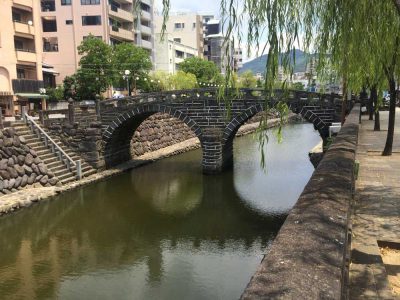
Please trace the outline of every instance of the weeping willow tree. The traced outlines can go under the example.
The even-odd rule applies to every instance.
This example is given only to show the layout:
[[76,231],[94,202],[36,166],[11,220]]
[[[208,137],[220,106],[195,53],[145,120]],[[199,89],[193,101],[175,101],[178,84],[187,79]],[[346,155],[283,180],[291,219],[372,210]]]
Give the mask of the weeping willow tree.
[[[377,91],[384,89],[389,89],[391,97],[390,103],[388,132],[387,139],[383,155],[390,155],[392,151],[394,128],[396,94],[395,87],[395,79],[399,74],[400,8],[400,0],[384,0],[378,1],[362,0],[221,0],[221,14],[223,22],[223,29],[227,42],[236,41],[240,42],[247,41],[247,50],[268,52],[268,58],[266,64],[265,88],[271,97],[277,78],[280,63],[285,73],[292,74],[296,60],[294,49],[300,48],[317,56],[317,66],[318,76],[323,76],[328,70],[336,72],[342,80],[343,90],[343,103],[347,100],[347,91],[359,92],[366,86]],[[166,21],[169,11],[169,0],[163,0],[164,8],[163,13]],[[226,82],[230,81],[231,72],[228,68]]]

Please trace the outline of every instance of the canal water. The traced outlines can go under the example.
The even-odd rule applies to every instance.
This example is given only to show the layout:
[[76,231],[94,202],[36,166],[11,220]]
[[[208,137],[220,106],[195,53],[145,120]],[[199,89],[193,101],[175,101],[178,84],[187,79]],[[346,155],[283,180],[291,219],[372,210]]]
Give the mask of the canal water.
[[13,215],[0,218],[0,298],[7,299],[238,299],[274,238],[290,209],[296,201],[313,171],[307,153],[320,139],[311,124],[286,125],[283,144],[278,144],[271,131],[267,150],[267,171],[263,171],[260,166],[260,154],[256,140],[251,136],[236,138],[234,146],[234,170],[215,176],[203,176],[201,172],[201,150],[194,151],[160,161],[131,171],[103,182],[98,183],[61,195],[52,201],[25,209]]

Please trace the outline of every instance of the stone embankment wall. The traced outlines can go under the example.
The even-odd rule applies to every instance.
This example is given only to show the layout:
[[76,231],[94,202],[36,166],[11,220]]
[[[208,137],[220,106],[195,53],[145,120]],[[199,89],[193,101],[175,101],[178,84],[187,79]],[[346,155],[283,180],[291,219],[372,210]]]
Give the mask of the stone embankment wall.
[[359,106],[355,105],[332,145],[330,146],[280,230],[275,240],[243,294],[241,299],[347,299],[344,291],[348,278],[348,268],[350,243],[349,226],[355,179],[354,174],[355,157],[358,139],[358,120]]
[[[178,119],[172,117],[168,114],[157,113],[147,119],[138,127],[131,142],[131,154],[135,157],[173,145],[184,141],[196,137],[192,130],[184,123]],[[260,112],[253,117],[245,124],[250,124],[259,122],[265,112]],[[256,128],[248,128],[246,132],[241,132],[237,135],[243,135],[254,131]],[[277,117],[274,113],[270,112],[268,116],[269,119]],[[275,124],[271,124],[273,127]]]
[[100,169],[104,166],[100,157],[100,151],[102,147],[102,139],[101,122],[97,121],[97,117],[94,109],[80,109],[76,108],[75,121],[72,125],[65,121],[67,120],[55,120],[45,126],[52,136],[58,137],[66,147],[77,153],[88,163],[96,169]]
[[37,155],[35,151],[28,146],[24,138],[17,135],[12,127],[0,130],[0,195],[10,193],[31,185],[48,186],[57,185],[58,180]]

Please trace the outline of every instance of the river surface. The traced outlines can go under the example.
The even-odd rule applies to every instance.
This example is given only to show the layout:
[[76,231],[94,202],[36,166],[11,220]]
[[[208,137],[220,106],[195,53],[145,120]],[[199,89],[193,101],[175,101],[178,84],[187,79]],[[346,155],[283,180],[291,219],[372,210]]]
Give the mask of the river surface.
[[25,209],[15,214],[0,218],[0,299],[238,299],[277,233],[287,214],[296,201],[313,172],[313,168],[308,159],[308,151],[321,140],[310,123],[285,126],[283,143],[279,145],[271,131],[267,150],[267,169],[265,173],[260,166],[260,155],[257,142],[251,135],[234,139],[234,169],[215,176],[203,176],[201,172],[201,150],[193,151],[160,161],[131,171],[116,177],[58,196],[54,200]]

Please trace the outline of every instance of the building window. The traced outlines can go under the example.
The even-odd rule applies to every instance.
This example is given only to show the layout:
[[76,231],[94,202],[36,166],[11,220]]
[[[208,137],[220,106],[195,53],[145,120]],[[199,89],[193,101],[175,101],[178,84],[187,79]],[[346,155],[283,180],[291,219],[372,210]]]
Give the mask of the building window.
[[14,39],[14,46],[16,50],[23,50],[24,48],[23,42],[20,40],[18,40]]
[[43,51],[46,52],[58,52],[58,38],[56,37],[50,37],[48,38],[43,38]]
[[73,22],[72,20],[67,20],[65,21],[66,25],[70,25],[74,23]]
[[181,43],[181,38],[174,38],[174,40],[173,38],[174,42],[179,43]]
[[101,16],[82,16],[82,25],[85,26],[101,25]]
[[174,25],[175,29],[183,29],[185,24],[183,23],[175,23]]
[[44,12],[54,12],[56,10],[55,7],[55,0],[42,0],[41,3],[41,11]]
[[42,22],[43,32],[57,32],[57,26],[56,19],[48,19],[42,18]]
[[63,6],[67,5],[71,5],[71,0],[61,0],[61,5],[65,5]]
[[100,0],[81,0],[81,5],[96,5],[100,4]]
[[184,56],[184,52],[177,50],[175,50],[175,57],[180,58],[182,58],[183,60]]
[[104,38],[101,36],[95,36],[92,35],[88,36],[83,36],[83,40],[85,40],[90,37],[100,39],[102,40]]
[[140,5],[142,11],[150,12],[150,6],[141,2]]
[[20,79],[24,79],[25,77],[25,70],[23,69],[17,68],[17,78]]
[[21,14],[17,12],[14,12],[13,10],[12,14],[12,18],[14,22],[21,22]]

